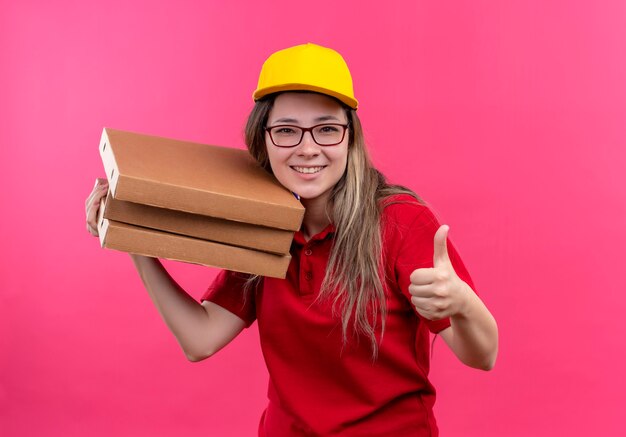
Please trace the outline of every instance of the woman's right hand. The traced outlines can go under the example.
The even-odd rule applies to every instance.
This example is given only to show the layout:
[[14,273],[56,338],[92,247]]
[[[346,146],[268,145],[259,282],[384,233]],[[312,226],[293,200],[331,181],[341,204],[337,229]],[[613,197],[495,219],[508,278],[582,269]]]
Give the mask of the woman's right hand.
[[101,199],[107,195],[108,189],[108,181],[104,178],[97,178],[95,185],[92,191],[89,195],[85,203],[86,223],[87,231],[94,236],[98,237],[97,221],[97,217]]
[[[178,285],[157,258],[150,257],[131,253],[131,257],[152,300],[171,331],[176,337],[187,358],[191,361],[200,361],[214,354],[235,338],[246,326],[244,321],[229,311],[210,301],[205,301],[201,304]],[[99,177],[85,202],[86,224],[88,232],[94,236],[98,236],[97,219],[100,202],[107,194],[109,185],[107,180]]]

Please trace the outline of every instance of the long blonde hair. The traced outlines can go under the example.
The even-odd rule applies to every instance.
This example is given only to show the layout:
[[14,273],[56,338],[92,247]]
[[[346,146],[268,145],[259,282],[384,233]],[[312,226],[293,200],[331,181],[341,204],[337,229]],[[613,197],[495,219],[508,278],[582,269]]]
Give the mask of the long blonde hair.
[[[347,344],[347,334],[351,319],[354,334],[367,336],[371,344],[373,359],[377,356],[379,343],[383,337],[387,312],[384,284],[384,274],[381,226],[382,199],[395,194],[409,194],[418,201],[423,202],[413,191],[401,186],[388,184],[382,174],[374,168],[368,154],[360,121],[356,111],[338,101],[343,107],[349,122],[348,160],[345,173],[332,190],[327,213],[336,230],[325,276],[317,299],[332,299],[334,315],[341,313],[343,342]],[[245,141],[249,151],[262,167],[272,173],[266,148],[264,131],[276,94],[272,94],[257,101],[248,118],[245,130]],[[380,340],[376,339],[376,326],[380,326]]]

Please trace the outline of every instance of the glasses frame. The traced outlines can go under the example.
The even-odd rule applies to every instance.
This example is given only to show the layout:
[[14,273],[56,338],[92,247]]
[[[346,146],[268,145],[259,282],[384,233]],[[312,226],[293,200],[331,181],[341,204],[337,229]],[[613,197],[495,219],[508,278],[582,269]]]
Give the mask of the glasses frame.
[[[295,125],[286,124],[282,124],[273,126],[267,126],[263,129],[267,131],[274,146],[281,148],[291,148],[296,147],[301,144],[302,141],[306,132],[310,132],[311,137],[316,144],[323,147],[331,146],[335,146],[341,143],[345,139],[345,135],[347,130],[349,126],[349,123],[345,124],[337,123],[322,123],[307,128]],[[298,142],[291,146],[284,146],[276,144],[272,135],[271,130],[280,127],[287,127],[296,128],[301,130],[301,136]],[[343,128],[341,140],[335,143],[329,144],[321,144],[318,142],[313,134],[313,129],[314,129],[320,126],[339,126]]]

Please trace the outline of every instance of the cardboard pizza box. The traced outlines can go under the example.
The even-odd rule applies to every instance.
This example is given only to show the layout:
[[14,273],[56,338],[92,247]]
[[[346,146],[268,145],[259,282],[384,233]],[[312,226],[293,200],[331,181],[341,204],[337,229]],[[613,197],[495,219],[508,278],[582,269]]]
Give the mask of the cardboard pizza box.
[[221,219],[130,202],[119,200],[109,194],[106,198],[104,205],[104,218],[114,221],[197,238],[279,254],[288,254],[295,232]]
[[293,231],[299,230],[304,214],[304,208],[297,199],[270,174],[259,166],[246,150],[207,145],[105,128],[100,141],[100,153],[114,198],[125,201],[240,222]]
[[104,218],[104,199],[100,206],[98,221],[98,228],[101,247],[136,254],[222,268],[235,271],[271,277],[285,278],[291,255],[280,255],[179,235],[147,228],[118,222]]

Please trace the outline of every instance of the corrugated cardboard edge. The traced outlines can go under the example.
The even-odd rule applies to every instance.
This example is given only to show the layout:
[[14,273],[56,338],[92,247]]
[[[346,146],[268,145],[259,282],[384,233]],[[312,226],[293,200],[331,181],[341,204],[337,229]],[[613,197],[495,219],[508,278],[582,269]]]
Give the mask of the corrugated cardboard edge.
[[106,234],[108,227],[109,222],[104,218],[106,206],[106,198],[111,195],[110,190],[107,196],[101,199],[97,219],[97,227],[99,235],[100,246],[103,248],[105,247],[105,240]]
[[[101,246],[107,248],[124,252],[227,269],[240,272],[284,279],[291,259],[291,255],[279,255],[182,236],[112,221],[104,218],[104,213],[101,213],[98,222],[98,228]],[[101,210],[104,211],[104,199],[101,203]]]
[[103,164],[109,185],[109,192],[115,193],[119,176],[119,171],[117,167],[114,154],[112,149],[109,145],[108,138],[105,127],[101,136],[99,147],[99,151]]
[[[139,135],[150,137],[150,135],[138,134],[104,127],[100,143],[100,152],[113,196],[118,199],[162,208],[173,209],[186,212],[281,229],[295,231],[299,230],[304,216],[304,207],[294,199],[293,206],[279,205],[256,199],[241,198],[234,196],[198,190],[146,180],[131,177],[120,173],[119,167],[116,163],[113,148],[108,134],[118,132],[125,134]],[[292,195],[285,189],[285,196]],[[282,213],[276,214],[277,207]]]

